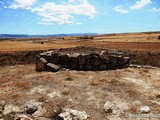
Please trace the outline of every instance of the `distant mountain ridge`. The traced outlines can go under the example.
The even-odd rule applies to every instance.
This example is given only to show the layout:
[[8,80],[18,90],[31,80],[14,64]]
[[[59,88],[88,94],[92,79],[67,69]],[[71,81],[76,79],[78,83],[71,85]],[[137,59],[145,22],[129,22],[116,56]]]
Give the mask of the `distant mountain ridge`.
[[128,32],[124,33],[105,33],[99,34],[101,33],[97,34],[99,33],[77,33],[63,34],[64,33],[60,34],[56,34],[42,35],[34,35],[20,34],[0,34],[0,39],[4,39],[19,38],[44,38],[57,37],[61,37],[65,36],[63,37],[68,36],[88,36],[103,35],[114,35],[118,34],[116,35],[121,34],[143,34],[141,33],[150,34],[155,33],[160,34],[160,31],[150,31],[146,32],[130,32],[126,33]]
[[20,34],[0,34],[0,38],[40,38],[55,37],[70,36],[78,36],[93,35],[97,35],[97,33],[75,33],[71,34],[60,34],[46,35],[34,35]]

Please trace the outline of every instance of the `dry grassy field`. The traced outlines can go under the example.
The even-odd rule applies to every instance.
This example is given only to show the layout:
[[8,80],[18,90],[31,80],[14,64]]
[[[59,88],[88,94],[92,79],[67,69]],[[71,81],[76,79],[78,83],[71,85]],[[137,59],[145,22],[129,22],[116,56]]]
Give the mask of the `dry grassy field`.
[[79,37],[67,37],[47,38],[41,39],[43,38],[37,39],[16,39],[5,41],[1,41],[0,44],[0,52],[7,52],[18,51],[22,51],[31,50],[29,51],[36,50],[44,50],[51,49],[66,48],[80,46],[88,46],[104,48],[113,48],[121,50],[125,50],[144,51],[160,51],[160,40],[158,40],[158,35],[159,37],[160,33],[156,32],[157,33],[152,32],[154,33],[138,33],[114,34],[98,35],[93,37],[93,39],[83,39]]
[[[16,65],[10,66],[0,67],[0,100],[5,100],[6,104],[5,111],[7,110],[7,105],[12,105],[14,115],[20,114],[16,112],[17,109],[21,112],[20,108],[24,106],[24,104],[30,101],[34,104],[40,104],[43,108],[44,111],[40,111],[43,109],[38,109],[38,114],[37,112],[32,115],[34,118],[28,120],[62,120],[60,119],[56,119],[55,116],[59,114],[54,111],[61,112],[62,109],[67,109],[69,108],[84,111],[90,116],[87,120],[140,120],[139,118],[126,117],[127,114],[139,114],[140,107],[145,106],[149,106],[152,112],[150,115],[158,116],[160,113],[160,69],[128,68],[118,70],[102,71],[84,71],[66,70],[62,70],[56,73],[48,72],[35,72],[35,65]],[[103,109],[103,107],[106,101],[114,104],[116,113],[111,114],[107,114]],[[159,118],[153,116],[153,119],[148,118],[146,119],[141,118],[141,120],[155,120],[159,120]],[[6,120],[13,120],[11,119],[3,119]],[[28,118],[30,116],[27,114]],[[5,114],[4,118],[7,116]]]
[[[13,39],[0,41],[0,120],[62,120],[57,117],[67,109],[75,110],[81,112],[75,115],[70,115],[73,119],[68,120],[78,120],[76,115],[81,116],[85,113],[88,118],[83,120],[156,120],[160,120],[160,45],[160,40],[157,39],[160,33],[143,33],[121,34],[99,35],[89,39],[85,39],[79,36],[50,38],[22,39]],[[125,55],[130,57],[130,64],[147,65],[156,66],[154,67],[143,67],[141,66],[136,68],[132,67],[121,69],[101,71],[81,71],[71,70],[63,68],[58,72],[37,72],[35,69],[36,56],[43,51],[50,49],[60,49],[61,53],[63,51],[77,52],[75,51],[87,52],[91,50],[97,51],[97,48],[108,48],[117,49],[123,52]],[[38,109],[31,114],[26,112],[24,108],[26,104],[36,107]],[[140,110],[144,107],[148,107],[150,111],[144,114],[150,116],[146,118]],[[107,107],[108,111],[105,110],[106,103],[110,103]],[[133,115],[140,115],[137,117],[133,117]],[[76,47],[78,46],[84,46],[82,47]],[[69,48],[67,49],[61,49],[63,48]]]

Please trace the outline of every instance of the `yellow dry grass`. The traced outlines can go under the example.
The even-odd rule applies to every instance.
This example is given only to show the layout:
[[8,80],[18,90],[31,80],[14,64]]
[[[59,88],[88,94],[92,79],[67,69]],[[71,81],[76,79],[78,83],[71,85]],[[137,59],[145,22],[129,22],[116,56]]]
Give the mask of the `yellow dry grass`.
[[30,50],[28,51],[37,50],[45,50],[52,49],[67,48],[79,46],[92,46],[97,47],[122,49],[126,48],[140,50],[138,49],[153,50],[158,50],[159,52],[160,40],[158,40],[158,35],[159,37],[160,33],[131,33],[129,34],[122,34],[104,35],[100,35],[94,36],[94,39],[81,39],[78,37],[64,37],[64,39],[52,38],[47,38],[41,39],[43,38],[37,39],[19,39],[7,41],[0,41],[0,52],[25,51]]
[[132,34],[120,34],[110,35],[106,36],[108,35],[97,36],[95,39],[95,41],[104,42],[155,42],[160,43],[160,40],[158,40],[158,36],[160,35],[159,33],[152,33],[148,34],[144,33],[134,33]]
[[0,52],[4,52],[15,51],[19,51],[34,50],[45,50],[50,49],[63,48],[74,47],[73,45],[69,45],[65,44],[67,45],[62,44],[48,43],[43,44],[39,43],[32,43],[21,41],[8,41],[6,42],[0,42]]

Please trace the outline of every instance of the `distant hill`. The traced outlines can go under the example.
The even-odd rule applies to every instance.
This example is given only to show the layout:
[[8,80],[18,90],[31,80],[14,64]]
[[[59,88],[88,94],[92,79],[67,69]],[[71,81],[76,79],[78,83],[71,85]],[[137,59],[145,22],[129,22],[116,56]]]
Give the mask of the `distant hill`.
[[95,33],[75,33],[71,34],[60,34],[46,35],[33,35],[19,34],[0,34],[0,38],[43,38],[54,37],[69,36],[78,36],[93,35],[98,35]]

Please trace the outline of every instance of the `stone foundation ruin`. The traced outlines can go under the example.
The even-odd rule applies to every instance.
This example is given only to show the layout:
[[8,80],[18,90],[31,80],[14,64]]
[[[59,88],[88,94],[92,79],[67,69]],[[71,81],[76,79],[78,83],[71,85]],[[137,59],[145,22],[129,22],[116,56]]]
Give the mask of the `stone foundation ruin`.
[[122,53],[115,50],[102,49],[86,51],[85,51],[82,46],[82,50],[77,52],[77,51],[71,48],[72,50],[72,52],[71,52],[67,49],[53,50],[41,53],[37,56],[36,63],[36,71],[49,71],[56,72],[63,68],[74,70],[82,70],[86,71],[88,70],[92,71],[105,70],[119,69],[124,68],[129,66],[129,57],[125,57]]

